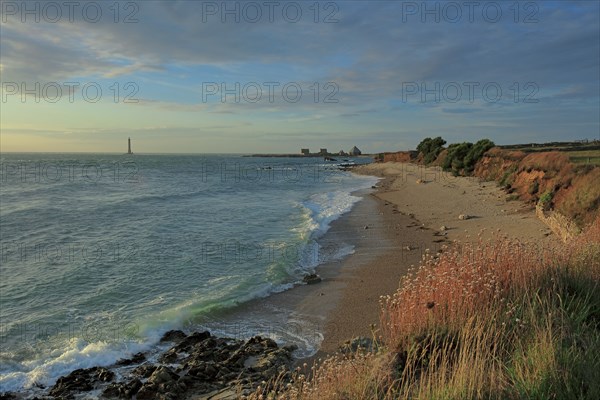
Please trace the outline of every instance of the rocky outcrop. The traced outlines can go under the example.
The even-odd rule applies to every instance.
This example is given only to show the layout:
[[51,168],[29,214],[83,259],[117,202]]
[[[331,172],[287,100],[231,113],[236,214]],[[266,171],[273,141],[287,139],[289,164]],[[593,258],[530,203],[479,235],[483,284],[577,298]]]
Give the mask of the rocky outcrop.
[[[77,370],[66,376],[60,378],[48,393],[49,398],[73,399],[93,390],[101,392],[101,397],[107,399],[168,400],[189,398],[202,399],[234,399],[254,391],[261,383],[276,377],[284,382],[291,377],[292,353],[297,347],[293,346],[279,347],[273,339],[256,336],[246,341],[234,339],[213,337],[209,332],[197,332],[187,335],[180,331],[168,331],[160,342],[174,344],[168,350],[159,355],[156,362],[150,362],[144,354],[139,353],[128,359],[120,360],[111,368],[98,367]],[[119,370],[118,378],[112,368],[124,368]]]
[[55,385],[50,390],[48,394],[50,396],[63,399],[72,399],[76,393],[84,392],[88,392],[97,388],[101,385],[102,382],[109,382],[113,380],[115,376],[114,372],[102,367],[93,367],[95,368],[81,369],[76,370],[64,377],[59,378]]

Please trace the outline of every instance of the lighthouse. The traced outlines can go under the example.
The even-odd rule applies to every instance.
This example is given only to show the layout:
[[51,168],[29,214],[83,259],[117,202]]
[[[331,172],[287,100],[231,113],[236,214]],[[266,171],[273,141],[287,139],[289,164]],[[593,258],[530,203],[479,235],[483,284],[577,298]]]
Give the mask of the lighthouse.
[[131,140],[132,139],[128,138],[128,150],[127,154],[133,154],[132,150],[131,149]]

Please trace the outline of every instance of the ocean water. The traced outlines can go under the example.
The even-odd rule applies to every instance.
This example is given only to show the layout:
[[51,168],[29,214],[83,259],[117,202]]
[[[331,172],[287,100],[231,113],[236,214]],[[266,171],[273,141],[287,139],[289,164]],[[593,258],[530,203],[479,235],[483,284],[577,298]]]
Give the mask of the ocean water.
[[1,154],[0,223],[1,262],[0,277],[0,392],[25,390],[53,384],[57,378],[79,368],[111,364],[136,352],[155,350],[161,334],[170,329],[218,328],[218,334],[234,335],[231,325],[211,323],[219,320],[219,316],[252,300],[289,289],[320,264],[352,253],[352,247],[326,239],[330,223],[351,209],[360,198],[352,192],[372,186],[377,178],[356,176],[318,158],[255,158],[225,155]]

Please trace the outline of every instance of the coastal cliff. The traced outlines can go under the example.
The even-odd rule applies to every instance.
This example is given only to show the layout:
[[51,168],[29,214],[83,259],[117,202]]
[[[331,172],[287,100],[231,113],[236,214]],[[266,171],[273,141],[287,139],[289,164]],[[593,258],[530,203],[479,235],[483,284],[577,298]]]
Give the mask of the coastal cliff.
[[[563,240],[568,240],[594,221],[600,213],[600,166],[588,164],[574,164],[566,153],[558,151],[545,151],[529,153],[522,151],[505,149],[494,147],[483,154],[475,164],[472,173],[461,171],[460,175],[470,175],[486,181],[495,181],[505,190],[511,200],[519,200],[538,208],[537,215],[543,221]],[[383,153],[377,158],[377,162],[407,162],[424,165],[424,156],[415,152],[402,151],[398,152]],[[429,165],[442,166],[448,154],[448,149],[443,149]]]
[[[600,167],[591,165],[577,165],[571,162],[566,154],[557,151],[532,153],[528,154],[520,151],[510,151],[494,148],[487,152],[476,165],[474,175],[485,180],[493,180],[497,182],[511,195],[515,198],[540,207],[538,214],[545,221],[554,221],[548,225],[563,237],[567,237],[577,230],[585,227],[595,220],[599,214],[600,204]],[[550,211],[563,217],[547,219]]]

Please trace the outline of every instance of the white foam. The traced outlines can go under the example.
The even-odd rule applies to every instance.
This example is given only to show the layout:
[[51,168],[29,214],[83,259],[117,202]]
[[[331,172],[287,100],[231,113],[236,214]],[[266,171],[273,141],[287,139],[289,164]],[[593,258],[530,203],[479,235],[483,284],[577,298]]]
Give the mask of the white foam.
[[354,252],[354,247],[343,243],[337,244],[333,248],[323,247],[314,241],[323,236],[330,228],[332,222],[351,210],[354,205],[362,199],[362,197],[353,195],[353,192],[373,186],[380,178],[369,176],[359,176],[353,175],[351,181],[347,182],[349,186],[344,188],[329,192],[313,194],[310,198],[299,205],[304,209],[305,220],[302,225],[294,229],[307,244],[303,250],[300,265],[302,270],[312,269],[323,262],[340,259]]
[[64,376],[77,369],[112,365],[117,360],[142,351],[146,351],[150,348],[150,344],[131,341],[116,343],[99,342],[89,343],[79,338],[70,340],[66,349],[48,354],[45,358],[22,362],[19,367],[19,371],[7,373],[0,376],[0,392],[13,391],[20,391],[30,389],[40,384],[47,387],[53,385],[59,377]]

